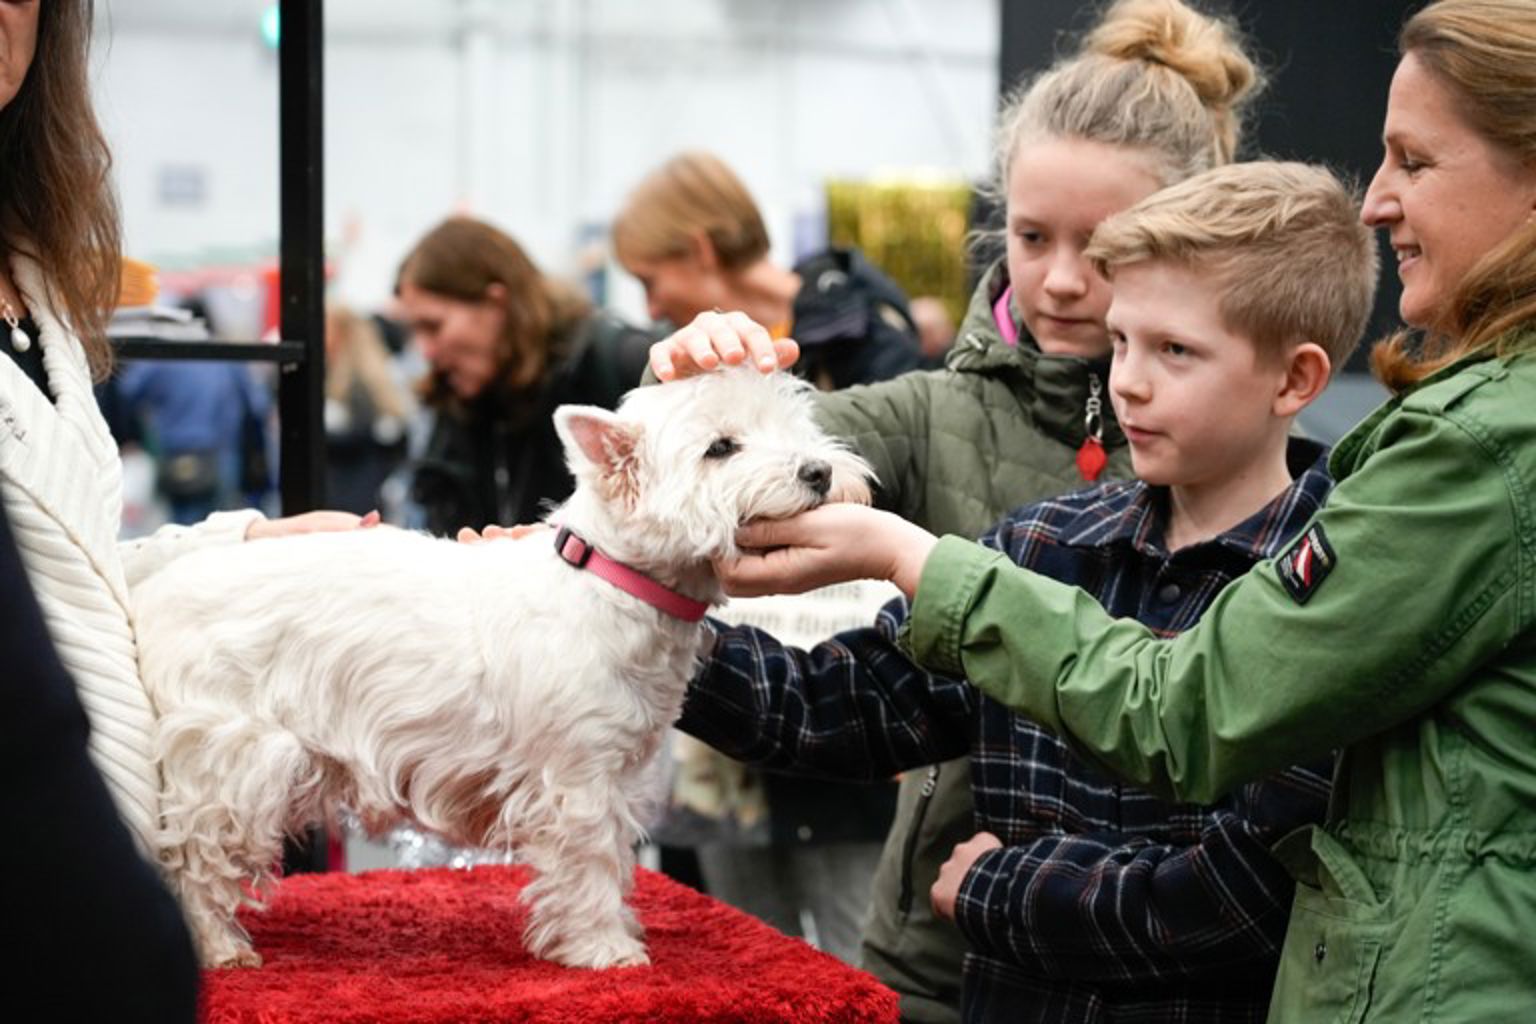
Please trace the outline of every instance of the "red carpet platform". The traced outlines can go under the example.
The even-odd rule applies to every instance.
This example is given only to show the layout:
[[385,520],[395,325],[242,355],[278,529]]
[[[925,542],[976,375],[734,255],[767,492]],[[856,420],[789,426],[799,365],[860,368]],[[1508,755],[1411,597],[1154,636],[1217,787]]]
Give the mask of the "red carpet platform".
[[601,971],[574,970],[534,959],[523,950],[519,936],[525,913],[516,898],[527,876],[520,868],[482,867],[466,871],[444,869],[296,875],[281,883],[267,911],[242,914],[266,965],[259,969],[204,972],[203,1019],[208,1024],[497,1024],[505,1022],[731,1022],[735,1024],[884,1024],[897,1021],[897,997],[875,979],[716,901],[650,871],[639,870],[633,903],[645,927],[652,966]]

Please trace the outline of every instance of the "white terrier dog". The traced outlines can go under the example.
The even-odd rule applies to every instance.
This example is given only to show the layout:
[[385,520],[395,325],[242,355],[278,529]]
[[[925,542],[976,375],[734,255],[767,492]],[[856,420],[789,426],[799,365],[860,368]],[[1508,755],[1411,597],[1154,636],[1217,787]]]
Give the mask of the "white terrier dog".
[[184,556],[144,583],[135,597],[142,671],[160,715],[158,745],[164,788],[159,853],[209,966],[260,964],[234,912],[270,884],[284,834],[331,818],[344,803],[373,828],[408,818],[461,844],[516,850],[535,869],[524,939],[530,953],[565,964],[593,968],[647,963],[641,928],[626,904],[644,810],[645,768],[677,714],[705,634],[699,618],[723,598],[709,560],[735,553],[734,532],[747,519],[788,516],[832,499],[868,500],[868,466],[814,426],[806,384],[741,368],[632,392],[615,414],[594,407],[562,406],[554,415],[578,487],[548,519],[562,530],[468,545],[385,527],[266,540]]

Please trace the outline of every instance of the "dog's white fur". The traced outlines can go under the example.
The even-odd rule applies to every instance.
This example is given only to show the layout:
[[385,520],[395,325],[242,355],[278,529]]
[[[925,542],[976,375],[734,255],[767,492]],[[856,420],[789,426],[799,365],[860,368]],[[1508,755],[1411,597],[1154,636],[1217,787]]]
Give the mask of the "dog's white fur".
[[[533,954],[565,964],[592,968],[647,963],[641,929],[626,904],[643,806],[644,770],[679,709],[704,635],[701,627],[670,616],[557,558],[550,533],[467,545],[388,528],[272,539],[187,555],[147,581],[135,596],[141,666],[159,715],[158,749],[164,784],[160,855],[208,965],[260,964],[234,913],[269,885],[285,832],[330,819],[343,803],[376,828],[404,817],[462,844],[514,849],[535,869],[524,941]],[[567,405],[555,417],[578,488],[549,520],[573,528],[599,549],[695,599],[717,604],[722,595],[708,560],[735,553],[734,530],[750,518],[787,516],[831,499],[867,500],[868,466],[814,426],[807,387],[787,376],[734,369],[631,393],[617,412]]]

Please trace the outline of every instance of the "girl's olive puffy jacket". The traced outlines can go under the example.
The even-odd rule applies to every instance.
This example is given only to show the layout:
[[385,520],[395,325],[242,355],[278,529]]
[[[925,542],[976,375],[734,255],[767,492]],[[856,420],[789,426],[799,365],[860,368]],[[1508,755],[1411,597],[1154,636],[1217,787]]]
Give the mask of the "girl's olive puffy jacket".
[[[1109,459],[1100,480],[1130,476],[1129,452],[1111,411],[1107,390],[1107,362],[1043,354],[1023,331],[1017,347],[1004,342],[992,310],[1009,282],[1001,260],[991,267],[976,289],[943,370],[909,373],[888,381],[819,395],[818,413],[826,429],[849,442],[874,466],[880,481],[877,503],[934,532],[976,537],[1016,507],[1088,486],[1075,461],[1097,410]],[[903,777],[896,816],[874,879],[871,912],[864,934],[862,965],[901,994],[902,1019],[918,1024],[958,1022],[960,973],[967,942],[953,924],[933,916],[927,891],[956,844],[973,836],[969,764],[962,759]]]

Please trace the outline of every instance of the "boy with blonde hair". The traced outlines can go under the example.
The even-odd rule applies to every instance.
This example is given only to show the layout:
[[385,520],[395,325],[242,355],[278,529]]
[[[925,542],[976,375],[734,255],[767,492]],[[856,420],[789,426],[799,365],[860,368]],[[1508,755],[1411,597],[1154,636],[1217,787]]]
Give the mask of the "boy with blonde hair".
[[[1295,766],[1206,806],[1175,804],[1111,781],[1049,734],[957,679],[933,675],[911,664],[895,643],[907,606],[895,601],[874,624],[800,652],[748,627],[722,628],[693,683],[680,727],[736,757],[788,770],[870,779],[969,752],[979,833],[956,848],[930,895],[937,912],[954,920],[971,943],[962,991],[967,1021],[1262,1020],[1292,895],[1290,877],[1269,851],[1281,835],[1323,818],[1330,765]],[[1294,416],[1320,392],[1362,331],[1374,291],[1377,252],[1348,192],[1328,171],[1296,164],[1258,163],[1216,169],[1156,194],[1100,225],[1091,249],[1115,284],[1107,323],[1115,346],[1109,393],[1129,438],[1139,480],[1113,483],[1018,509],[983,540],[1023,566],[1084,588],[1108,609],[1168,636],[1189,628],[1227,583],[1293,541],[1329,491],[1321,446],[1289,435]],[[830,577],[887,576],[911,548],[933,544],[933,536],[889,513],[846,504],[743,530],[742,543],[769,552],[744,558],[731,572],[743,592],[807,588]]]
[[[1166,264],[1215,276],[1202,290],[1215,289],[1220,313],[1230,330],[1246,337],[1261,355],[1280,356],[1289,342],[1310,341],[1319,344],[1337,367],[1356,347],[1371,306],[1377,275],[1375,251],[1367,230],[1358,221],[1358,202],[1327,169],[1303,163],[1255,161],[1231,165],[1165,188],[1118,215],[1110,216],[1096,228],[1086,253],[1102,273],[1118,281],[1117,271]],[[1116,298],[1126,289],[1120,280]]]

